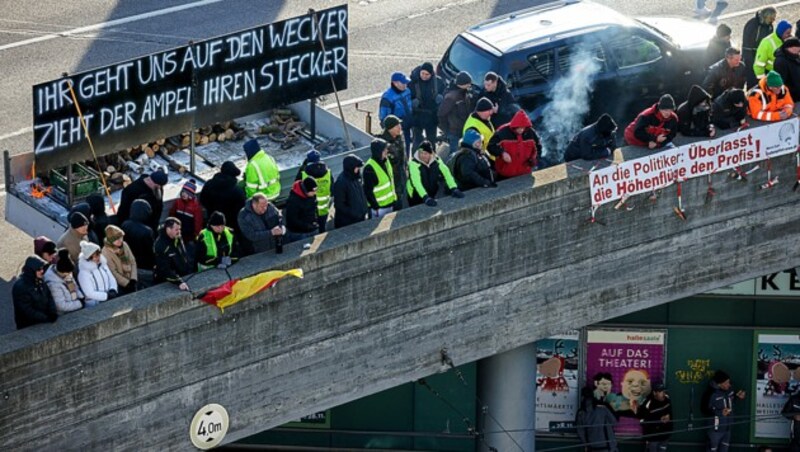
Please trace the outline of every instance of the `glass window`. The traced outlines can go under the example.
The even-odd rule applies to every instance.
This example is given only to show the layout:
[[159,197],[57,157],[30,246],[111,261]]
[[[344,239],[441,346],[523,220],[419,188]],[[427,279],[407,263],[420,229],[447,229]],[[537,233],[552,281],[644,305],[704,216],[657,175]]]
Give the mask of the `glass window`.
[[462,37],[459,36],[454,42],[450,49],[447,60],[445,63],[454,74],[463,71],[469,72],[474,83],[480,84],[485,74],[490,71],[495,70],[495,66],[497,58],[486,52],[480,49]]
[[598,73],[606,72],[606,60],[603,48],[600,43],[584,43],[576,45],[565,46],[558,49],[558,58],[559,74],[564,75],[568,74],[573,64],[580,64],[582,61],[575,61],[575,57],[578,56],[582,59],[591,58],[592,62],[599,64],[599,68]]
[[537,84],[546,83],[555,75],[554,54],[554,50],[548,50],[529,55],[523,60],[518,62],[518,64],[513,65],[515,69],[519,65],[519,69],[515,71],[513,79],[515,87],[529,87]]
[[625,68],[654,62],[660,59],[662,56],[660,48],[652,41],[638,35],[620,35],[611,39],[608,44],[608,47],[613,54],[617,62],[619,68]]

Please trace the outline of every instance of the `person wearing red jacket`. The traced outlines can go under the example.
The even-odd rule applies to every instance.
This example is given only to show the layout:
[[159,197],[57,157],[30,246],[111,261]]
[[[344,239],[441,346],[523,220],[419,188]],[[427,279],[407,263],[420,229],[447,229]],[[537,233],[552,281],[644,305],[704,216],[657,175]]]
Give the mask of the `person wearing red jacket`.
[[541,146],[540,139],[537,133],[533,130],[531,122],[525,111],[520,110],[515,113],[510,122],[501,126],[489,141],[488,152],[495,157],[495,171],[501,179],[510,178],[530,173],[538,166],[538,153]]
[[679,122],[676,110],[675,102],[671,95],[665,94],[660,98],[658,103],[641,112],[634,121],[627,126],[624,133],[625,140],[629,145],[647,147],[651,149],[673,147],[672,141],[678,132]]
[[181,223],[181,234],[187,244],[194,241],[203,228],[203,213],[202,208],[196,196],[196,190],[197,188],[195,179],[189,179],[183,186],[179,197],[174,203],[170,210],[169,215],[178,219]]

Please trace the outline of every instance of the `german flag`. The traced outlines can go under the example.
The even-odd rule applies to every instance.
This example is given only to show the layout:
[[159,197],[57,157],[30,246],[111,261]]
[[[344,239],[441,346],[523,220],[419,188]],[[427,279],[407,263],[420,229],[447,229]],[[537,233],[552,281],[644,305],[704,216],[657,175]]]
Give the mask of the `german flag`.
[[199,300],[218,307],[222,312],[227,307],[237,303],[275,285],[280,280],[287,276],[294,276],[298,278],[303,278],[303,270],[298,268],[285,271],[268,271],[243,279],[233,279],[220,286],[205,293]]

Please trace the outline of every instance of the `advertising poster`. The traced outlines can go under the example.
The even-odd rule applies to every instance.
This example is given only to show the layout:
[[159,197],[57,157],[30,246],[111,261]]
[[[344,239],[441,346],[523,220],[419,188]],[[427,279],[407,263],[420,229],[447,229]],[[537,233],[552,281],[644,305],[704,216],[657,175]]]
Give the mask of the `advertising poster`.
[[536,342],[537,356],[536,399],[536,432],[543,432],[562,433],[574,430],[574,421],[579,402],[578,377],[578,332],[574,331],[563,335],[559,335],[544,339]]
[[755,394],[753,437],[762,439],[789,438],[789,421],[779,415],[790,394],[797,390],[800,385],[800,332],[788,333],[778,333],[773,332],[756,332],[754,349],[755,377],[753,393]]
[[587,337],[586,378],[587,384],[593,386],[597,397],[603,397],[618,416],[619,421],[615,432],[622,435],[641,435],[641,427],[631,408],[633,404],[642,404],[651,391],[653,384],[665,382],[666,351],[665,346],[665,331],[642,330],[628,331],[590,330]]

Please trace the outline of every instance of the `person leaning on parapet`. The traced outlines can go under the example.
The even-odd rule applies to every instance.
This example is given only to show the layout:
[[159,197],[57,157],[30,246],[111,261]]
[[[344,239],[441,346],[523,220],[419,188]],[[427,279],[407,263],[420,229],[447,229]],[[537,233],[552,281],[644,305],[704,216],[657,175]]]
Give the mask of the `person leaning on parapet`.
[[482,97],[476,103],[474,112],[468,118],[464,125],[463,133],[470,129],[475,129],[483,138],[482,148],[493,162],[494,156],[489,155],[487,150],[490,141],[495,132],[495,128],[491,120],[494,113],[494,106],[489,99]]
[[275,250],[278,243],[282,243],[286,230],[281,212],[267,198],[263,193],[255,193],[248,201],[238,214],[238,220],[242,238],[241,245],[242,255],[245,256],[272,250]]
[[75,268],[74,264],[69,257],[68,249],[61,249],[58,254],[58,260],[56,264],[51,266],[46,270],[43,278],[49,289],[55,304],[58,316],[82,309],[85,297],[73,275]]
[[117,215],[117,221],[120,225],[129,219],[133,202],[138,199],[143,199],[147,201],[150,207],[151,213],[145,222],[154,232],[158,227],[163,209],[163,186],[167,184],[168,180],[167,174],[160,170],[157,170],[148,175],[143,175],[123,189],[120,203]]
[[792,115],[794,102],[789,91],[783,84],[782,76],[774,71],[770,71],[767,75],[759,81],[758,86],[750,90],[747,95],[749,107],[749,113],[752,118],[761,121],[771,122],[783,120]]
[[572,138],[567,147],[565,153],[565,160],[567,162],[579,159],[588,160],[594,160],[610,158],[617,147],[616,133],[617,129],[617,124],[610,115],[603,113],[596,122],[587,126],[580,131]]
[[181,236],[181,222],[177,219],[173,217],[167,217],[159,230],[158,237],[155,242],[154,247],[155,260],[156,262],[154,274],[154,279],[156,284],[166,281],[178,285],[179,290],[188,291],[190,286],[181,278],[193,272],[192,257],[188,255],[187,251]]
[[703,82],[703,86],[707,92],[711,94],[713,98],[717,98],[721,93],[730,88],[736,88],[743,89],[746,81],[746,70],[745,65],[742,61],[741,52],[736,47],[730,47],[725,50],[725,54],[724,58],[716,62],[708,68],[708,72]]
[[412,127],[413,144],[411,149],[418,149],[421,142],[427,140],[434,144],[437,136],[437,127],[438,121],[437,114],[438,108],[443,100],[445,87],[442,78],[435,74],[433,63],[426,62],[412,70],[408,87],[411,92],[414,123],[412,125],[406,124],[406,127]]
[[617,422],[616,418],[608,407],[602,400],[595,397],[594,392],[592,388],[587,387],[582,390],[581,397],[581,405],[576,414],[575,426],[578,436],[586,451],[599,451],[616,452],[618,451],[614,428]]
[[153,280],[152,275],[155,265],[154,245],[155,237],[155,232],[146,223],[147,218],[149,218],[151,210],[148,202],[143,199],[138,199],[133,202],[130,211],[130,218],[120,226],[124,233],[124,242],[129,245],[137,265],[137,280],[145,286],[152,284]]
[[777,11],[774,7],[768,6],[757,12],[755,16],[747,21],[743,30],[742,43],[742,49],[743,59],[745,66],[747,87],[751,88],[757,85],[757,79],[753,69],[753,65],[758,47],[762,39],[774,32],[773,25],[777,15]]
[[344,158],[342,165],[343,167],[342,173],[337,178],[334,184],[333,190],[334,208],[334,226],[338,229],[365,220],[368,212],[368,206],[360,172],[364,164],[362,160],[356,155],[349,155]]
[[55,304],[49,289],[43,279],[45,271],[45,261],[37,256],[33,255],[26,259],[20,275],[12,287],[12,295],[16,328],[20,329],[41,323],[51,323],[56,321],[58,316]]
[[732,88],[725,91],[712,102],[712,121],[716,128],[721,129],[728,129],[740,127],[746,124],[747,110],[747,100],[745,92],[741,89],[736,88]]
[[68,218],[70,226],[57,241],[57,248],[66,248],[69,252],[71,259],[76,262],[81,251],[80,246],[81,241],[88,240],[89,221],[81,212],[73,212]]
[[704,68],[707,68],[721,59],[725,57],[725,53],[727,48],[731,47],[731,37],[732,29],[727,25],[723,24],[719,24],[716,29],[715,35],[710,40],[706,49]]
[[414,123],[412,103],[412,95],[407,86],[411,81],[401,72],[394,72],[391,77],[390,86],[383,94],[380,101],[379,114],[379,118],[382,124],[389,115],[393,115],[408,125],[402,131],[404,139],[404,153],[407,153],[412,141],[411,132],[411,127]]
[[333,178],[332,172],[325,163],[321,161],[321,155],[319,151],[311,149],[307,154],[302,165],[298,170],[295,180],[301,181],[309,177],[313,178],[317,185],[316,197],[317,205],[317,215],[318,231],[323,234],[326,230],[326,225],[332,201]]
[[199,197],[201,205],[204,207],[207,213],[218,211],[224,214],[227,220],[228,226],[238,233],[238,213],[245,204],[246,200],[245,194],[241,187],[238,186],[238,176],[242,173],[232,161],[227,161],[222,164],[220,171],[213,176],[204,186]]
[[317,184],[314,178],[307,177],[301,181],[295,181],[290,192],[285,208],[285,217],[288,234],[292,236],[291,241],[312,237],[317,234],[319,228],[317,210]]
[[372,141],[370,145],[371,157],[365,164],[363,172],[364,191],[369,208],[370,218],[380,218],[396,209],[397,199],[395,185],[395,178],[393,167],[388,159],[388,145],[386,141],[378,138]]
[[438,204],[435,199],[440,189],[440,182],[451,195],[456,198],[464,198],[463,193],[459,190],[456,182],[448,168],[437,155],[430,141],[424,140],[415,152],[414,156],[409,165],[409,179],[406,185],[410,207],[425,203],[428,207],[434,207]]
[[115,225],[108,225],[104,233],[104,245],[102,249],[102,254],[106,259],[109,268],[117,283],[121,294],[126,294],[134,292],[138,289],[138,268],[136,260],[130,247],[124,240],[125,232]]
[[469,129],[465,132],[461,142],[461,146],[457,153],[450,155],[450,165],[453,169],[453,174],[460,189],[465,191],[471,189],[480,187],[485,188],[497,186],[495,182],[490,162],[482,148],[483,144],[483,139],[480,134],[474,129]]
[[270,201],[274,201],[280,194],[281,189],[279,168],[273,157],[268,154],[262,149],[257,140],[252,139],[244,143],[243,148],[248,160],[245,170],[245,193],[246,197],[250,198],[256,193],[263,193]]
[[790,435],[789,452],[800,452],[800,390],[796,390],[789,398],[782,409],[781,414],[790,421]]
[[457,74],[452,83],[445,93],[443,101],[440,105],[437,113],[438,119],[439,127],[446,135],[449,145],[451,154],[459,149],[459,141],[462,137],[464,124],[467,120],[473,109],[472,78],[468,72],[462,71]]
[[383,121],[383,131],[378,137],[387,143],[388,154],[387,157],[391,163],[393,170],[395,190],[396,190],[396,210],[402,207],[403,193],[403,189],[405,185],[407,171],[408,159],[406,153],[406,145],[403,141],[403,131],[405,126],[400,118],[393,115],[388,115]]
[[781,75],[784,84],[788,89],[793,99],[800,99],[800,39],[793,37],[789,37],[775,53],[775,57],[774,70]]
[[673,147],[672,141],[678,132],[678,118],[675,112],[676,107],[674,100],[670,94],[663,94],[657,103],[641,112],[626,128],[624,133],[625,139],[629,145],[647,147],[651,149],[659,149],[667,147]]
[[522,110],[518,110],[508,123],[502,125],[490,139],[488,145],[488,153],[495,158],[495,169],[499,179],[511,178],[531,173],[538,166],[538,152],[541,147],[541,143],[538,135],[532,127],[532,124],[526,112]]
[[677,113],[679,120],[679,130],[684,136],[695,137],[713,137],[717,134],[711,119],[711,95],[707,92],[697,85],[692,85],[687,96],[687,101],[683,102],[677,109]]
[[670,438],[673,427],[673,415],[670,397],[667,395],[665,386],[662,384],[655,384],[651,393],[641,405],[636,407],[634,411],[636,415],[640,420],[642,425],[642,432],[645,438],[647,452],[663,452],[667,450],[667,444]]
[[513,95],[508,88],[504,79],[494,72],[490,71],[484,77],[482,90],[478,94],[477,98],[486,98],[493,104],[493,113],[491,121],[495,129],[504,124],[508,123],[512,118],[521,109]]
[[223,268],[227,268],[238,260],[239,256],[239,249],[238,242],[235,237],[232,230],[226,226],[226,218],[224,214],[218,211],[214,211],[209,215],[208,224],[198,235],[195,251],[195,259],[198,271],[203,271],[214,267]]
[[84,303],[86,307],[92,307],[117,297],[119,289],[116,280],[111,272],[106,259],[102,254],[100,247],[92,242],[84,241],[81,244],[81,251],[78,262],[78,282],[85,296]]
[[708,450],[714,452],[727,452],[729,447],[732,428],[734,422],[733,407],[734,397],[740,400],[744,399],[746,395],[745,390],[740,390],[734,394],[730,378],[727,373],[721,370],[717,370],[709,383],[711,392],[706,409],[714,413],[711,421],[711,425],[708,431],[708,439],[709,441]]
[[762,39],[758,46],[753,66],[753,71],[758,79],[764,78],[768,72],[773,70],[774,67],[775,53],[781,46],[784,40],[792,36],[792,26],[787,20],[781,20],[776,27],[775,32]]

